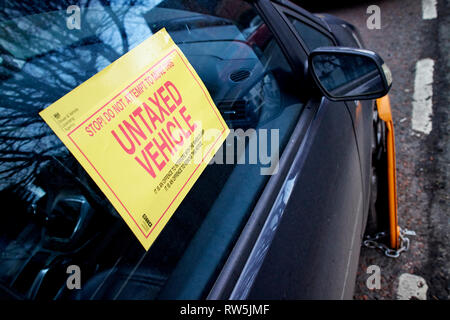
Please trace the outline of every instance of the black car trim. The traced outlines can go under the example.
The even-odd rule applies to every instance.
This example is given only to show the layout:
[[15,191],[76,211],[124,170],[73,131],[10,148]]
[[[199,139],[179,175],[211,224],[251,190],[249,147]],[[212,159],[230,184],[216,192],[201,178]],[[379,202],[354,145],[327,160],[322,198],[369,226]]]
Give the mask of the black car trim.
[[308,19],[312,21],[316,24],[324,28],[329,32],[331,33],[331,31],[328,25],[318,17],[310,12],[304,9],[298,5],[290,1],[280,0],[273,0],[274,3],[281,5],[285,8],[287,8]]
[[295,75],[299,88],[308,87],[308,78],[306,72],[306,68],[308,57],[300,42],[296,41],[291,41],[293,40],[290,29],[282,15],[280,13],[269,0],[257,0],[254,4],[256,9],[270,30],[292,68],[293,74]]
[[301,43],[304,50],[308,55],[310,51],[299,34],[298,33],[288,17],[288,15],[298,20],[319,32],[331,40],[335,46],[337,46],[337,42],[333,35],[329,31],[329,30],[321,25],[314,21],[313,16],[309,16],[303,15],[299,12],[283,6],[274,3],[274,6],[276,9],[284,19],[297,40]]

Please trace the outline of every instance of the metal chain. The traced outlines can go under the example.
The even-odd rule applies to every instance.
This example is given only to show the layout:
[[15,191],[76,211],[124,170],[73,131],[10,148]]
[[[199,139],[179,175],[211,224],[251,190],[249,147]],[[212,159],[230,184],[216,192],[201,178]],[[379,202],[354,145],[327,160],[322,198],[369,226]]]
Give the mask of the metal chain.
[[410,244],[410,240],[405,236],[408,235],[413,236],[417,234],[414,231],[400,228],[400,249],[392,249],[377,240],[387,237],[385,232],[380,232],[372,236],[366,236],[366,240],[364,240],[363,245],[368,248],[373,248],[382,250],[387,257],[398,258],[402,252],[408,251]]

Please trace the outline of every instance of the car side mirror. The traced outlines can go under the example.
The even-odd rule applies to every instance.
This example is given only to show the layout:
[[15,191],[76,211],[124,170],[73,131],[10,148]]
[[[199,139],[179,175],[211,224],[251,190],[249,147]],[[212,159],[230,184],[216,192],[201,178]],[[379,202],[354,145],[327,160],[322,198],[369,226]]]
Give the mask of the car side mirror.
[[329,99],[334,101],[351,100],[363,100],[379,98],[386,95],[388,93],[392,83],[392,77],[389,69],[382,59],[377,53],[367,50],[339,47],[320,47],[311,52],[308,60],[309,68],[312,76],[324,95]]

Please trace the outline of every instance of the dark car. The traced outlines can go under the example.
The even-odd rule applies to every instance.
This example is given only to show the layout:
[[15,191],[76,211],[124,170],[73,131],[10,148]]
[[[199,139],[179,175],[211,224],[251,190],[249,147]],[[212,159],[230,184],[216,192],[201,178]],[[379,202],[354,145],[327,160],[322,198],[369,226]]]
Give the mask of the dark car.
[[[361,243],[365,233],[385,232],[385,245],[395,251],[401,244],[396,221],[395,164],[392,122],[387,94],[391,84],[389,69],[376,53],[362,49],[362,42],[353,26],[332,16],[311,14],[289,2],[217,0],[109,1],[81,1],[78,10],[69,10],[67,1],[29,1],[5,2],[0,13],[0,196],[2,205],[0,231],[0,299],[345,299],[352,298]],[[221,147],[222,157],[207,167],[148,251],[144,249],[90,177],[38,114],[42,110],[90,78],[161,28],[165,28],[199,75],[228,125],[234,132]],[[270,146],[256,161],[250,161],[249,144],[268,142]],[[78,272],[82,283],[71,285],[74,272]]]

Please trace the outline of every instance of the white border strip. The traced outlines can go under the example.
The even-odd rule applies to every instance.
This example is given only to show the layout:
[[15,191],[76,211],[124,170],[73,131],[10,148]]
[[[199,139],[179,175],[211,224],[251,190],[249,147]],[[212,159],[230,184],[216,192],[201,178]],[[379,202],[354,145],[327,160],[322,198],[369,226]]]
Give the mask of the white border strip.
[[437,18],[437,0],[422,0],[422,18],[425,20],[429,20]]
[[432,114],[433,79],[434,65],[434,59],[427,58],[418,61],[416,64],[416,69],[414,85],[414,90],[412,106],[413,107],[412,114],[412,129],[427,134],[431,133],[432,128],[432,122],[431,118]]

